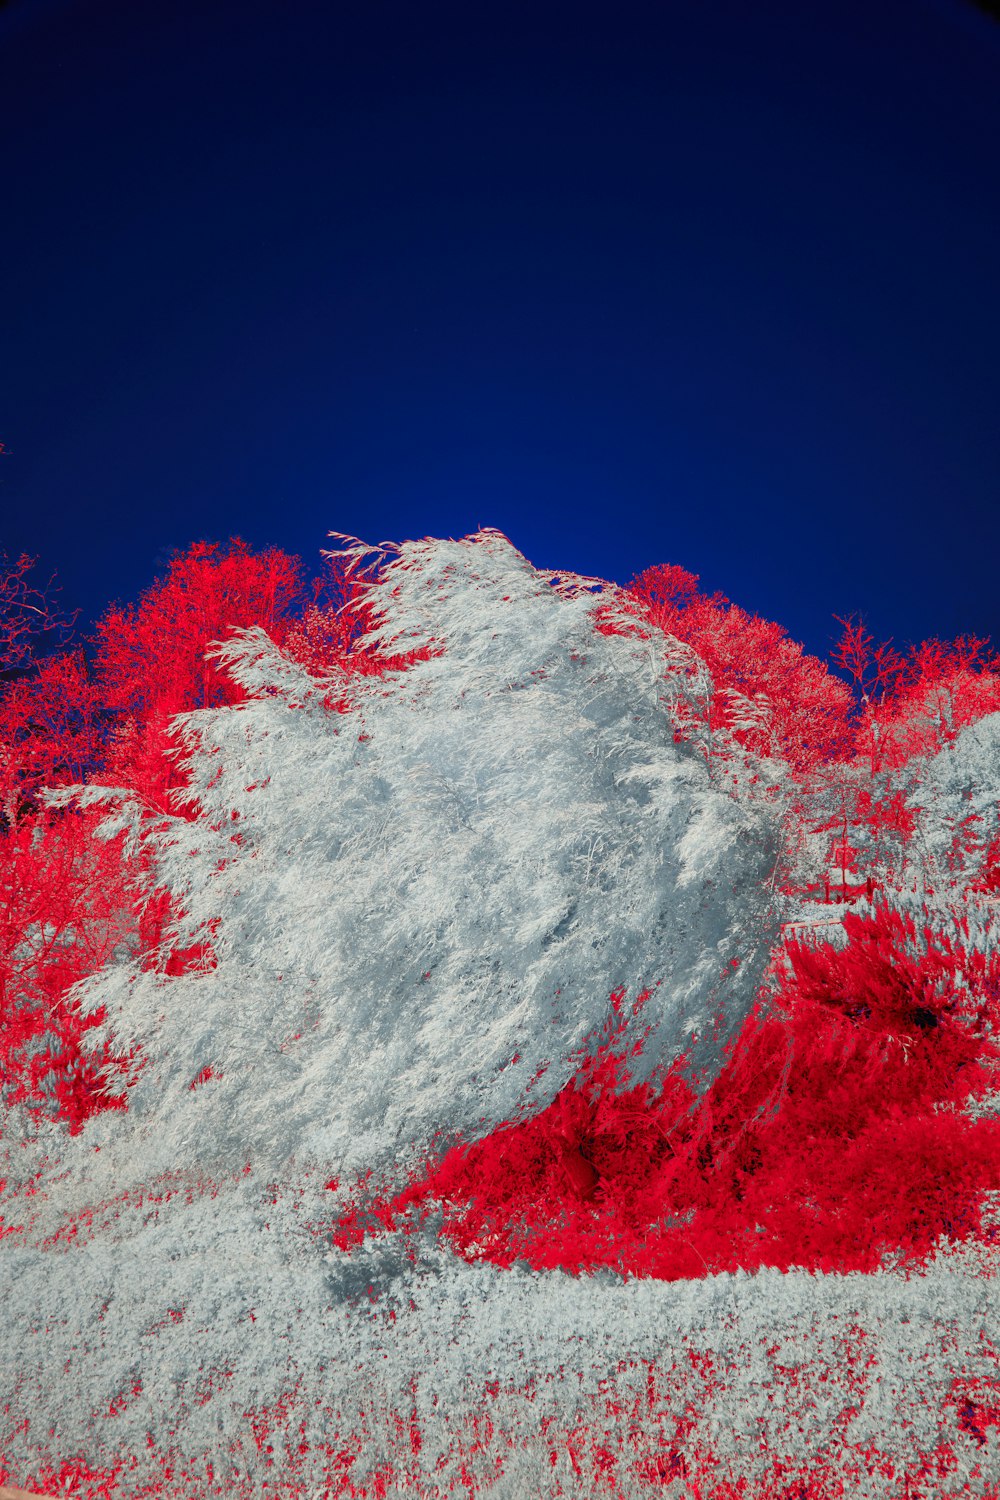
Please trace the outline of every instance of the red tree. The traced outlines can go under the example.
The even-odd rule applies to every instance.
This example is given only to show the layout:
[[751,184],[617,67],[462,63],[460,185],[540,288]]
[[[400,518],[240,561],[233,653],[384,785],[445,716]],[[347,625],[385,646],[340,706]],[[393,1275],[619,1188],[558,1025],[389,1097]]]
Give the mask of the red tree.
[[797,775],[843,752],[847,738],[850,697],[843,684],[817,659],[806,654],[779,625],[748,613],[721,594],[705,595],[698,590],[698,577],[674,565],[660,565],[640,572],[629,587],[644,618],[658,629],[691,647],[708,668],[713,690],[706,706],[710,729],[729,729],[739,743],[755,753],[781,756]]
[[136,790],[151,806],[167,811],[167,794],[178,782],[169,723],[179,712],[237,702],[241,694],[233,682],[206,657],[207,648],[234,629],[261,625],[281,645],[304,594],[299,560],[273,548],[256,555],[237,537],[224,546],[199,542],[174,559],[165,575],[144,592],[135,606],[113,605],[96,626],[94,669],[102,701],[115,718],[114,738],[108,754],[108,771],[115,780]]
[[71,632],[77,616],[61,610],[54,598],[54,578],[41,588],[28,577],[38,562],[25,553],[13,560],[0,550],[0,674],[4,675],[32,665],[38,656],[40,644],[63,643]]

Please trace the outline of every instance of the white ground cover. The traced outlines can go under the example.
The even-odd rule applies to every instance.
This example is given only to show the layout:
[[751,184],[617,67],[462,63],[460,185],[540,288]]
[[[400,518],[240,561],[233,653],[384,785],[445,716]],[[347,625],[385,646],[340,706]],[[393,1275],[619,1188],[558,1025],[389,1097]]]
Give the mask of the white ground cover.
[[[188,1493],[259,1496],[279,1480],[306,1496],[327,1494],[329,1454],[355,1445],[357,1481],[390,1459],[410,1495],[444,1493],[466,1462],[481,1490],[498,1496],[586,1494],[612,1471],[632,1493],[681,1494],[702,1460],[713,1480],[765,1478],[780,1464],[823,1463],[858,1496],[896,1495],[905,1472],[947,1440],[956,1454],[948,1493],[980,1495],[1000,1467],[1000,1433],[991,1426],[978,1435],[961,1424],[962,1405],[996,1377],[1000,1319],[982,1250],[944,1251],[924,1271],[835,1276],[770,1271],[664,1283],[466,1265],[423,1235],[411,1264],[412,1241],[393,1235],[346,1256],[302,1228],[302,1219],[320,1211],[322,1190],[303,1184],[274,1203],[250,1177],[209,1196],[119,1214],[112,1227],[48,1249],[6,1248],[4,1270],[14,1294],[0,1323],[0,1432],[10,1474],[23,1483],[42,1458],[85,1457],[94,1468],[130,1460],[119,1491],[126,1498],[163,1475],[156,1455],[168,1454]],[[644,1461],[684,1454],[689,1477],[650,1481]],[[253,1423],[278,1407],[260,1452]],[[576,1473],[564,1440],[576,1430]],[[411,1416],[422,1434],[418,1453],[409,1438]],[[469,1455],[476,1433],[484,1450]]]

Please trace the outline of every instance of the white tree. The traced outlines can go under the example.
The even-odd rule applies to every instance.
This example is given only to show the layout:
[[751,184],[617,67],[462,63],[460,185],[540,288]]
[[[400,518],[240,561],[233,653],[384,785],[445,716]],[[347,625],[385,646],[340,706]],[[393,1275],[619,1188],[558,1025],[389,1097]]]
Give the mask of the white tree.
[[[674,741],[668,703],[686,692],[687,659],[670,637],[642,635],[615,586],[537,570],[498,532],[458,541],[407,542],[379,569],[368,595],[377,624],[369,643],[389,652],[425,647],[430,654],[404,671],[334,683],[311,678],[257,629],[237,633],[216,654],[252,697],[244,705],[189,714],[179,721],[186,749],[192,818],[151,819],[124,803],[118,815],[138,831],[179,911],[176,945],[210,944],[216,966],[175,978],[125,963],[99,972],[80,998],[103,1006],[118,1044],[140,1044],[149,1062],[131,1093],[127,1118],[93,1126],[116,1137],[150,1126],[142,1157],[281,1163],[292,1155],[361,1167],[411,1164],[436,1138],[473,1137],[544,1106],[572,1076],[591,1036],[607,1018],[611,991],[651,992],[626,1042],[649,1032],[633,1070],[642,1077],[689,1051],[693,1074],[710,1074],[753,1001],[775,930],[768,879],[775,858],[773,810],[738,779],[716,785],[697,746]],[[348,690],[352,707],[332,712],[323,700]],[[214,1073],[209,1087],[189,1088],[206,1066]]]

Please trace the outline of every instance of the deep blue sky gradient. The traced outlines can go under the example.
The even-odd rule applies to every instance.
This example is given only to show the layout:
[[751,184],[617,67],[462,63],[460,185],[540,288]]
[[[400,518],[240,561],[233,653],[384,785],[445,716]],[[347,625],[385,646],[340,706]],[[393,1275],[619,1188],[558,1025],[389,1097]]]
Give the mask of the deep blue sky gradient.
[[825,654],[839,613],[863,610],[876,634],[903,640],[971,631],[1000,637],[1000,27],[964,0],[769,0],[665,0],[609,3],[230,0],[13,0],[0,10],[0,268],[0,547],[37,553],[89,619],[110,599],[135,597],[175,546],[236,533],[316,558],[331,527],[374,540],[502,527],[534,562],[624,579],[647,564],[674,560]]

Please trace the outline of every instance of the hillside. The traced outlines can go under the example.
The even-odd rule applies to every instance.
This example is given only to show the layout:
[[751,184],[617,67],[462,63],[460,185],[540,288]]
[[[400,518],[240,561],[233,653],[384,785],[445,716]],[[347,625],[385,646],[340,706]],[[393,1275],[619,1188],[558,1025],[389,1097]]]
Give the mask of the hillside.
[[342,537],[312,585],[298,560],[234,544],[190,549],[133,605],[111,607],[83,647],[19,564],[0,583],[6,673],[0,688],[0,883],[0,1248],[9,1295],[0,1329],[0,1482],[86,1497],[441,1494],[679,1496],[755,1500],[1000,1494],[1000,1331],[992,1294],[1000,1169],[998,894],[1000,886],[1000,663],[975,639],[893,650],[848,619],[832,669],[676,566],[653,567],[626,586],[534,568],[500,532],[372,549]]

